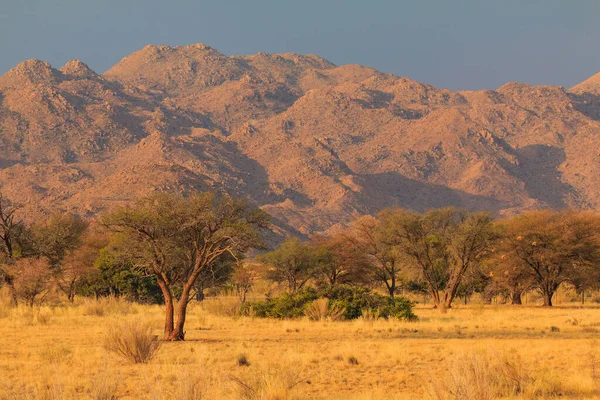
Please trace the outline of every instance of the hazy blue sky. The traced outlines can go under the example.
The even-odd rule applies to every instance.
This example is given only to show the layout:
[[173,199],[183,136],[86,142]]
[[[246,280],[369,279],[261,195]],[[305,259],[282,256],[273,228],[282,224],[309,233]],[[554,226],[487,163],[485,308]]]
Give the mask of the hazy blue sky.
[[262,51],[271,53],[282,52],[316,53],[337,64],[359,63],[435,85],[455,89],[495,88],[508,81],[570,86],[600,71],[600,1],[596,0],[317,0],[67,0],[0,0],[0,74],[29,57],[43,59],[58,67],[71,58],[80,58],[98,72],[103,72],[126,55],[148,44],[181,45],[200,42],[208,44],[226,54],[247,54]]

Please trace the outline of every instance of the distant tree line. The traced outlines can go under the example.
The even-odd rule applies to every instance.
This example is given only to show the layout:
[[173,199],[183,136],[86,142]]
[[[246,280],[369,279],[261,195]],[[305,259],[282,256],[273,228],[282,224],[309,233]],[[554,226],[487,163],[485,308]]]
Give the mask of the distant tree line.
[[[561,285],[570,284],[579,294],[600,286],[600,216],[592,212],[558,211],[530,211],[510,218],[494,219],[490,214],[450,208],[436,209],[422,214],[399,209],[387,209],[374,216],[360,216],[345,229],[331,235],[314,237],[307,241],[289,237],[276,249],[256,257],[254,264],[260,268],[249,268],[243,257],[251,249],[266,250],[260,234],[269,227],[269,215],[242,200],[210,193],[195,193],[185,197],[159,192],[104,214],[95,221],[87,221],[69,213],[51,215],[29,223],[20,206],[0,195],[0,283],[8,289],[13,303],[39,304],[52,292],[62,292],[71,303],[76,295],[124,297],[132,301],[163,304],[165,308],[164,336],[170,340],[183,340],[187,306],[192,298],[202,299],[207,287],[224,287],[237,294],[243,303],[258,277],[278,283],[291,295],[313,288],[330,297],[348,299],[358,293],[350,289],[383,289],[391,302],[376,301],[389,307],[406,306],[397,296],[408,291],[429,297],[437,308],[448,309],[457,297],[467,298],[477,291],[487,301],[499,296],[520,305],[523,293],[536,289],[543,297],[545,306],[551,306],[554,294]],[[363,291],[365,298],[376,296]]]
[[435,307],[443,309],[449,308],[457,297],[468,297],[478,291],[489,303],[493,297],[502,296],[519,305],[524,291],[536,290],[543,296],[544,306],[552,306],[553,297],[560,285],[569,284],[579,293],[600,287],[600,216],[592,212],[558,211],[529,211],[516,216],[496,220],[488,213],[475,213],[453,208],[434,209],[423,214],[397,209],[384,210],[375,216],[362,216],[351,223],[348,229],[326,237],[316,237],[306,243],[294,238],[287,240],[277,249],[258,258],[269,267],[265,273],[268,278],[284,285],[292,293],[312,283],[318,286],[333,286],[341,284],[359,286],[381,286],[392,298],[401,291],[421,292],[430,297]]

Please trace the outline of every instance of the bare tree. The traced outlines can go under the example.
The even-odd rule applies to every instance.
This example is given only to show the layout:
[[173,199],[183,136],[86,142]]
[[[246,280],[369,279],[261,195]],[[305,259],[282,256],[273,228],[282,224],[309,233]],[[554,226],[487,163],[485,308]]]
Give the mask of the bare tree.
[[19,214],[20,206],[11,202],[0,193],[0,276],[10,291],[12,300],[15,306],[18,304],[18,297],[15,288],[13,275],[10,271],[9,267],[14,261],[23,251],[24,239],[26,235],[26,228],[21,217]]
[[33,307],[36,303],[40,304],[48,293],[51,287],[50,283],[53,275],[50,265],[46,258],[28,257],[16,260],[12,266],[10,267],[14,275],[14,284],[17,295],[24,300],[26,305]]

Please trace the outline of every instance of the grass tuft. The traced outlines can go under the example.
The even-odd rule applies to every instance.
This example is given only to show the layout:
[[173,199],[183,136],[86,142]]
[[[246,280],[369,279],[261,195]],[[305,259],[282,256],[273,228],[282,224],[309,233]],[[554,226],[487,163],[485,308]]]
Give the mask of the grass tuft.
[[149,324],[138,321],[124,321],[116,323],[109,327],[104,339],[104,348],[108,351],[136,364],[145,363],[149,362],[155,355],[161,345],[157,337],[151,333],[151,328]]
[[331,304],[329,300],[325,298],[319,298],[308,305],[305,311],[305,315],[312,321],[323,321],[327,320],[332,321],[338,321],[343,319],[345,308],[338,304]]
[[237,356],[237,360],[236,361],[238,366],[250,366],[250,363],[247,356],[245,354],[241,354]]

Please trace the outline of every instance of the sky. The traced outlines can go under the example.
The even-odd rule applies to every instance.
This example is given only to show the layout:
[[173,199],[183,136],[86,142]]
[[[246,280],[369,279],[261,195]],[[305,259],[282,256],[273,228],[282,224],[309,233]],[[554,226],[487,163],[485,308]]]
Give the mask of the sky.
[[127,55],[149,44],[183,45],[195,43],[205,43],[227,55],[251,54],[261,51],[269,53],[290,52],[319,55],[338,65],[356,63],[452,90],[467,89],[494,89],[510,81],[570,87],[600,71],[600,0],[245,0],[0,0],[0,75],[24,60],[34,58],[45,60],[58,68],[70,59],[81,59],[97,72],[103,72]]

